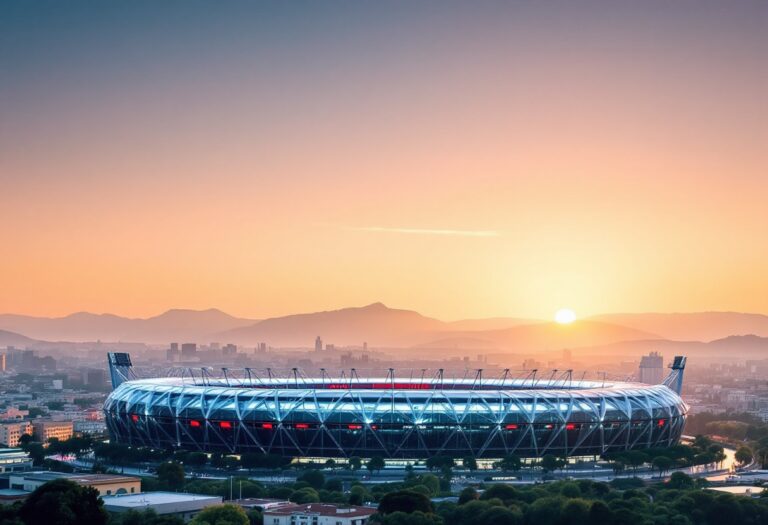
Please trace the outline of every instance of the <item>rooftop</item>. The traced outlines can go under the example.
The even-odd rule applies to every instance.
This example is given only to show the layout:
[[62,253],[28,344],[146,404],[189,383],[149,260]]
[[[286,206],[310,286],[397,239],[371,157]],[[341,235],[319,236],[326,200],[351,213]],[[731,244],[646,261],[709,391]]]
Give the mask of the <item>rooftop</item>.
[[208,501],[217,502],[221,501],[221,497],[208,495],[168,492],[147,492],[138,494],[130,494],[107,496],[101,496],[105,504],[114,507],[137,508],[146,507],[152,505],[185,502],[199,502]]
[[339,506],[331,504],[313,503],[299,505],[283,506],[276,508],[263,511],[265,515],[284,516],[288,516],[298,514],[314,515],[336,517],[363,517],[372,515],[376,512],[376,508],[344,505],[346,506]]
[[123,482],[140,481],[139,478],[130,476],[106,474],[83,474],[67,473],[51,471],[37,471],[33,472],[19,473],[13,474],[28,480],[39,481],[49,481],[64,478],[80,484],[93,484],[116,483]]

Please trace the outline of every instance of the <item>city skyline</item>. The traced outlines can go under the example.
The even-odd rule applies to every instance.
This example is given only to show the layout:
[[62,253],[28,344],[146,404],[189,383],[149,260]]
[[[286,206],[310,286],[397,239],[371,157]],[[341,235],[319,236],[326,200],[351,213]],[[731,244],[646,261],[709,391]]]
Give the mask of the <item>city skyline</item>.
[[727,6],[683,2],[616,5],[597,2],[468,6],[431,3],[382,6],[333,3],[301,6],[235,3],[214,11],[201,4],[186,4],[182,16],[172,3],[138,2],[95,10],[83,1],[37,8],[7,1],[0,11],[0,98],[0,240],[7,249],[0,263],[0,312],[60,317],[80,310],[146,318],[171,308],[216,309],[255,319],[381,302],[447,320],[501,316],[550,319],[561,309],[572,309],[579,318],[602,313],[732,311],[768,313],[768,244],[761,242],[768,219],[765,138],[768,124],[765,3],[745,2]]

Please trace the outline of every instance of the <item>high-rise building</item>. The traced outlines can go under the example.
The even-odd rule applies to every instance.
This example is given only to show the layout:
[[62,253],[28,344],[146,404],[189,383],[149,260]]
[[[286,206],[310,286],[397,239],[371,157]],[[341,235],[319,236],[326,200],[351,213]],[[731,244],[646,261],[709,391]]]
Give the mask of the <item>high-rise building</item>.
[[657,352],[652,352],[646,356],[642,356],[639,368],[639,382],[653,385],[661,383],[663,376],[663,356]]
[[322,351],[323,349],[323,344],[322,340],[320,336],[317,336],[315,342],[315,351]]
[[237,352],[237,345],[231,344],[226,344],[222,349],[222,351],[223,355],[228,356],[232,356],[236,354]]
[[181,359],[195,358],[197,355],[197,343],[183,343],[181,346]]
[[180,354],[177,343],[171,343],[171,347],[167,349],[166,354],[166,358],[168,362],[178,362]]

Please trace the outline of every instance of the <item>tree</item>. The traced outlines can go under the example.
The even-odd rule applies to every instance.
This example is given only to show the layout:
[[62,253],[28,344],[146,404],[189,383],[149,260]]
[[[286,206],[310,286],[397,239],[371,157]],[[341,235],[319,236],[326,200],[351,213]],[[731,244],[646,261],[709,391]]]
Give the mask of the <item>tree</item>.
[[192,452],[187,455],[185,459],[185,463],[191,466],[195,466],[199,467],[204,466],[208,461],[208,457],[206,453],[200,452]]
[[551,472],[555,470],[560,467],[561,462],[557,457],[552,454],[545,454],[542,458],[540,463],[542,468],[545,472]]
[[91,487],[84,487],[65,479],[58,479],[46,483],[37,488],[26,500],[20,509],[19,514],[22,520],[29,525],[44,524],[67,525],[105,525],[109,519],[108,513],[103,509],[103,502],[99,497],[98,491]]
[[426,467],[430,470],[441,469],[447,466],[452,468],[456,465],[454,459],[448,456],[444,456],[436,455],[438,456],[433,456],[427,459],[425,463]]
[[497,525],[519,525],[523,523],[523,514],[517,509],[511,509],[499,506],[494,506],[481,513],[477,522],[481,523]]
[[472,487],[466,487],[461,491],[459,495],[458,504],[461,505],[471,501],[477,500],[479,496],[476,490]]
[[325,477],[323,473],[318,470],[310,469],[297,478],[297,481],[302,481],[307,483],[313,488],[317,490],[321,489],[325,482]]
[[515,472],[519,471],[522,467],[522,461],[520,457],[514,454],[508,454],[500,461],[495,465],[505,471],[511,471]]
[[683,490],[694,489],[694,483],[693,478],[682,472],[673,472],[667,484],[668,487],[674,489]]
[[250,525],[263,525],[264,521],[263,520],[263,513],[256,509],[247,511],[247,516],[249,520]]
[[474,471],[478,469],[478,465],[477,461],[474,456],[466,456],[468,457],[463,458],[462,463],[464,468],[470,470],[470,471]]
[[320,502],[320,497],[318,491],[313,488],[309,487],[304,487],[292,493],[289,499],[295,503],[302,504]]
[[194,517],[189,525],[251,525],[248,516],[242,508],[238,506],[229,504],[211,506],[206,508]]
[[496,498],[506,503],[508,501],[517,499],[519,495],[517,489],[511,485],[501,484],[494,484],[484,491],[481,496],[481,500],[488,500]]
[[157,477],[159,482],[171,490],[179,490],[184,487],[185,477],[184,467],[181,464],[174,462],[164,462],[159,465],[157,469]]
[[432,512],[432,504],[429,498],[423,494],[409,490],[401,490],[386,494],[381,500],[378,509],[379,513],[386,514],[397,512],[401,512],[410,513],[418,511],[428,513]]
[[753,461],[753,455],[751,449],[745,446],[741,446],[736,450],[734,457],[738,463],[742,466],[749,464]]
[[349,458],[348,463],[351,469],[355,471],[360,469],[362,465],[362,461],[361,458],[356,456],[353,456]]
[[385,467],[385,462],[383,458],[379,456],[374,456],[367,462],[366,467],[371,473],[377,472],[381,470]]
[[371,500],[371,495],[364,486],[360,485],[353,485],[350,490],[350,494],[348,502],[352,505],[363,505],[367,501]]
[[651,463],[653,468],[656,468],[659,472],[660,477],[674,465],[674,461],[670,458],[665,456],[658,456],[653,459]]

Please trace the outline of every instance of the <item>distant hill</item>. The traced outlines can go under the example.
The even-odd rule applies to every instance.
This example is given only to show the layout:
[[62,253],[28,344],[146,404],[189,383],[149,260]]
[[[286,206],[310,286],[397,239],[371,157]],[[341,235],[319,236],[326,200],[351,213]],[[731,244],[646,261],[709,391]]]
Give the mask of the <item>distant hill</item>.
[[590,318],[592,320],[611,323],[657,334],[666,339],[681,341],[710,341],[734,335],[748,335],[752,334],[768,338],[768,315],[731,312],[701,312],[699,313],[651,313],[629,314],[611,314],[601,315]]
[[[449,323],[427,317],[413,311],[388,308],[379,302],[368,306],[266,319],[247,327],[233,329],[217,335],[217,339],[251,345],[263,341],[275,346],[296,346],[311,347],[316,336],[320,335],[326,343],[341,345],[358,345],[365,341],[374,346],[416,346],[427,349],[470,344],[472,348],[491,348],[514,351],[536,349],[545,350],[610,343],[625,340],[658,338],[654,334],[611,324],[592,321],[579,321],[567,326],[542,322],[514,326],[510,328],[487,330],[456,330],[457,326],[483,326],[482,320]],[[489,326],[498,325],[499,320],[491,320]]]
[[465,341],[472,341],[472,349],[493,348],[514,353],[545,352],[577,347],[600,345],[642,339],[661,339],[657,335],[614,324],[585,320],[566,325],[550,322],[544,322],[517,326],[501,330],[492,330],[452,333],[450,338],[445,337],[419,346],[428,347],[450,347],[452,343],[458,345]]
[[109,314],[96,314],[81,312],[58,318],[36,317],[10,314],[0,315],[0,329],[22,333],[30,337],[52,341],[135,341],[151,343],[166,343],[171,341],[208,342],[208,337],[212,334],[238,327],[253,324],[255,320],[236,318],[216,309],[198,311],[176,309],[145,319],[132,319]]
[[30,338],[17,333],[12,332],[4,330],[0,330],[0,346],[17,346],[21,348],[36,343],[36,341]]
[[378,346],[409,346],[415,340],[428,340],[434,333],[446,330],[446,323],[422,315],[414,311],[387,308],[383,303],[375,303],[367,306],[265,319],[248,327],[236,328],[216,335],[223,341],[230,341],[241,344],[254,344],[258,342],[266,342],[275,346],[293,346],[312,347],[316,336],[321,336],[324,342],[339,345],[360,345],[364,342]]
[[653,340],[643,340],[627,341],[589,347],[573,348],[574,354],[581,357],[592,356],[636,357],[651,351],[659,351],[668,361],[674,355],[685,355],[692,358],[717,358],[721,361],[724,355],[734,359],[768,359],[768,337],[762,337],[754,335],[745,335],[743,336],[732,336],[707,342],[693,341]]
[[544,322],[539,320],[518,318],[500,317],[495,318],[477,319],[470,319],[448,322],[447,325],[451,330],[460,331],[475,331],[496,330],[510,328],[516,326],[534,324]]

